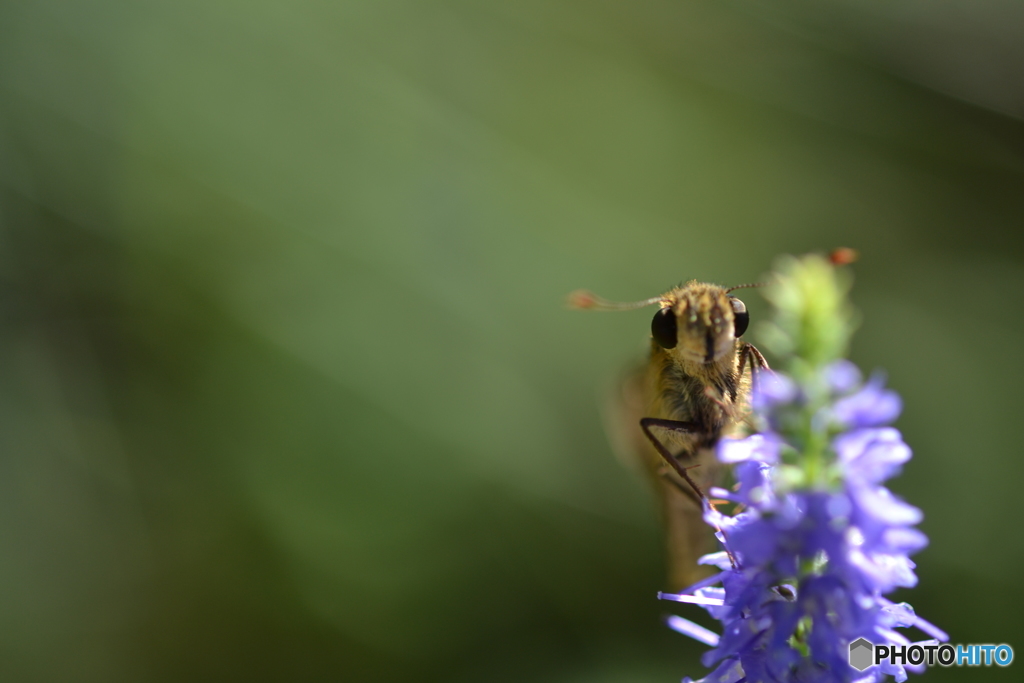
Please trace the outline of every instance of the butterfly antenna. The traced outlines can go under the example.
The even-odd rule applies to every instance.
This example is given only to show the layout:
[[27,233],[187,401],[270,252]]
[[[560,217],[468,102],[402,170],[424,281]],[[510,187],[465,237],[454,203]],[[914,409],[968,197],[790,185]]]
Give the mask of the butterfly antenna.
[[751,288],[761,287],[767,285],[767,283],[747,283],[734,286],[726,289],[726,293],[728,293],[738,289]]
[[588,290],[578,290],[571,293],[568,297],[568,308],[607,311],[617,311],[637,309],[661,302],[663,297],[659,296],[640,301],[624,303],[608,301],[594,294]]

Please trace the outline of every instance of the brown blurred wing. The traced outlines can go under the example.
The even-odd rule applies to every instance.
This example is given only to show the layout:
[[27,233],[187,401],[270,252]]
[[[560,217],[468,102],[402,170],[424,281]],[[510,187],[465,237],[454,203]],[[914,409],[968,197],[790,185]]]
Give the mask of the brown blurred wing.
[[[680,590],[709,575],[714,569],[696,564],[703,554],[714,552],[717,548],[713,530],[704,520],[700,504],[689,488],[675,473],[665,474],[661,468],[656,476],[660,479],[656,483],[661,502],[663,521],[666,533],[669,590]],[[693,460],[694,464],[700,462],[701,466],[687,472],[705,493],[715,484],[714,477],[719,467],[711,449],[703,449]],[[652,447],[649,452],[656,457]]]
[[[667,467],[644,435],[639,425],[641,418],[651,416],[652,390],[646,368],[639,368],[624,379],[609,401],[605,413],[606,430],[614,450],[622,462],[633,469],[641,468],[650,481],[659,501],[663,526],[666,532],[668,575],[668,590],[679,590],[709,575],[712,569],[697,564],[698,557],[716,550],[716,543],[712,529],[703,521],[702,511],[696,496],[682,479]],[[688,472],[705,493],[716,483],[720,468],[711,449],[704,449],[682,459],[685,466],[701,464]],[[690,441],[684,437],[676,437],[668,444],[675,453],[693,450]]]

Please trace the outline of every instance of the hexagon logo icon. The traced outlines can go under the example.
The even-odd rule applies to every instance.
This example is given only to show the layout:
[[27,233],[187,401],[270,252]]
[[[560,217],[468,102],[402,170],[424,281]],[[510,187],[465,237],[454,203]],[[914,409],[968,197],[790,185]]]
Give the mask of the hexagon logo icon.
[[863,638],[859,638],[849,644],[849,662],[852,667],[862,672],[873,664],[873,644]]

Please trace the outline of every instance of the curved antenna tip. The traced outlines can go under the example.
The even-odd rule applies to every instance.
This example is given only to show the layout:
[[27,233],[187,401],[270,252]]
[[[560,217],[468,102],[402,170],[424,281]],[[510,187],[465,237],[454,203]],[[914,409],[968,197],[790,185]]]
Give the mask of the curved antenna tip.
[[599,299],[598,297],[588,290],[580,289],[572,292],[568,295],[566,303],[569,308],[574,309],[589,309],[593,308]]

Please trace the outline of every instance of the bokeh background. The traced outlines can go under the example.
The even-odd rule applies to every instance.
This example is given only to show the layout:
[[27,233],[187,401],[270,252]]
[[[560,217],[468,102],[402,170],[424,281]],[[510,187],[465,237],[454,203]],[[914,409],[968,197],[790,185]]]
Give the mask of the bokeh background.
[[[646,298],[690,277],[732,285],[759,279],[778,254],[852,246],[860,250],[854,299],[863,317],[852,357],[866,369],[882,367],[907,404],[899,425],[917,454],[893,488],[924,510],[932,545],[917,556],[921,585],[900,595],[959,641],[1024,644],[1021,528],[1024,282],[1024,5],[1010,0],[638,0],[626,3],[570,0],[65,2],[28,0],[0,4],[0,678],[5,681],[670,681],[700,673],[700,646],[663,628],[661,539],[645,482],[615,459],[604,437],[600,407],[621,370],[642,354],[650,312],[599,315],[565,311],[563,295],[582,286],[619,300]],[[937,670],[928,680],[1010,680],[1021,664],[1006,670]]]

